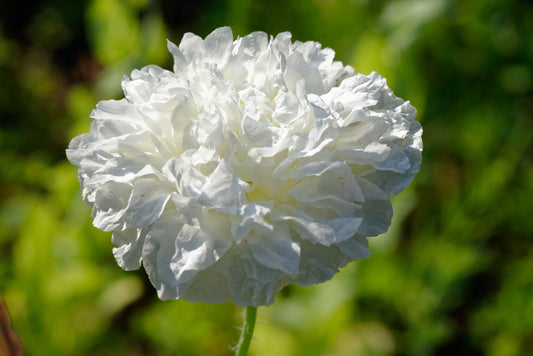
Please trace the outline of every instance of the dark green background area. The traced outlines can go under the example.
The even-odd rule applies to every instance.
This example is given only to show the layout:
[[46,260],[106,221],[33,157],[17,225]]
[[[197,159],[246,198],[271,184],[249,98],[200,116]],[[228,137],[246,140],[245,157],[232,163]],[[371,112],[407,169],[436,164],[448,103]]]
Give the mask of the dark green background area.
[[259,308],[257,331],[249,355],[475,355],[529,355],[533,347],[533,7],[529,1],[495,0],[474,1],[428,0],[373,1],[367,0],[242,0],[210,1],[84,0],[0,1],[0,292],[11,314],[13,326],[22,339],[27,355],[231,355],[230,345],[236,343],[241,316],[233,304],[210,305],[158,300],[143,271],[123,272],[112,259],[110,235],[91,226],[90,209],[82,203],[75,168],[66,161],[64,150],[72,137],[89,130],[91,110],[99,100],[121,97],[120,79],[134,69],[153,63],[171,69],[171,57],[166,48],[166,38],[178,44],[185,31],[204,36],[219,26],[230,25],[237,37],[258,29],[273,34],[290,30],[294,40],[314,40],[334,49],[338,59],[365,74],[375,71],[386,77],[395,94],[412,102],[424,127],[424,159],[420,173],[406,191],[393,199],[395,217],[389,233],[369,240],[373,257],[350,264],[326,284],[308,287],[288,286],[272,306]]

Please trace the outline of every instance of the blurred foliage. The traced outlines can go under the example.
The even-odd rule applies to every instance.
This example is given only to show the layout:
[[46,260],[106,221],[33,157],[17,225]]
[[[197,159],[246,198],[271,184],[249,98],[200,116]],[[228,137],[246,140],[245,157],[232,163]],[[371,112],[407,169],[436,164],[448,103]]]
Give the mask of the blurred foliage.
[[303,288],[294,285],[284,289],[271,307],[260,309],[251,355],[491,355],[495,356],[528,355],[533,347],[533,227],[531,216],[533,191],[533,4],[523,0],[407,0],[385,1],[353,0],[198,0],[193,2],[134,0],[33,1],[0,3],[0,290],[28,355],[230,355],[241,319],[235,306],[194,304],[183,301],[159,302],[143,271],[125,272],[117,267],[111,253],[110,235],[91,227],[90,209],[82,204],[75,168],[67,162],[63,153],[71,137],[89,130],[90,112],[98,100],[121,96],[120,77],[149,63],[172,68],[165,38],[178,42],[187,30],[204,36],[217,27],[229,24],[239,36],[258,29],[273,34],[289,30],[297,40],[315,40],[336,50],[337,58],[365,74],[374,70],[385,76],[396,94],[412,101],[424,126],[424,163],[413,185],[392,201],[396,209],[393,225],[386,235],[371,239],[372,258],[350,264],[329,283]]

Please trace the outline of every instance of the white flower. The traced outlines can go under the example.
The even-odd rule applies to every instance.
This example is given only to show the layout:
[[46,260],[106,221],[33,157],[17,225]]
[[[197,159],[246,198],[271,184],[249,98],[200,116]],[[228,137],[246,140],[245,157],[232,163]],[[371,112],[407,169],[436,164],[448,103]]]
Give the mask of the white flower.
[[92,114],[93,121],[90,132],[74,138],[67,149],[68,159],[78,167],[84,201],[93,209],[94,226],[105,231],[113,231],[114,255],[119,265],[126,270],[138,269],[142,263],[161,299],[182,299],[212,303],[231,301],[240,306],[270,305],[279,290],[287,284],[309,285],[326,281],[350,261],[369,256],[366,237],[385,233],[393,216],[389,197],[402,191],[412,180],[420,166],[422,146],[420,124],[415,120],[416,110],[408,102],[396,97],[378,74],[362,75],[334,60],[334,51],[315,42],[291,42],[291,34],[287,32],[269,38],[266,33],[256,32],[234,41],[230,27],[218,28],[204,39],[190,33],[186,34],[178,47],[169,41],[168,47],[174,58],[173,72],[151,65],[135,71],[121,82],[126,99],[99,102]]

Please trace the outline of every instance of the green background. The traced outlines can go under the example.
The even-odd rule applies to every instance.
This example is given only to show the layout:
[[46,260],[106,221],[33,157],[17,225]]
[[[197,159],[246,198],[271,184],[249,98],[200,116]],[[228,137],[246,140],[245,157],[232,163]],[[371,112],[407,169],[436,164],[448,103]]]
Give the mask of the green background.
[[75,167],[67,163],[64,151],[71,137],[89,130],[91,110],[99,100],[121,97],[120,79],[132,70],[152,63],[171,69],[171,57],[166,48],[166,38],[178,44],[185,31],[204,36],[219,26],[230,25],[236,36],[259,30],[272,34],[291,30],[294,40],[315,40],[336,51],[336,58],[366,74],[374,70],[386,77],[395,94],[412,102],[424,127],[424,159],[420,173],[406,191],[392,199],[396,214],[389,233],[371,239],[372,257],[349,265],[325,284],[303,288],[291,285],[282,291],[273,306],[260,308],[250,356],[319,355],[530,355],[533,348],[533,10],[531,2],[506,0],[409,0],[387,1],[355,0],[228,0],[224,1],[52,0],[46,1],[0,1],[0,291],[28,355],[230,355],[242,317],[234,304],[207,305],[178,301],[159,302],[143,271],[122,272],[111,255],[110,235],[91,226],[90,209],[82,203]]

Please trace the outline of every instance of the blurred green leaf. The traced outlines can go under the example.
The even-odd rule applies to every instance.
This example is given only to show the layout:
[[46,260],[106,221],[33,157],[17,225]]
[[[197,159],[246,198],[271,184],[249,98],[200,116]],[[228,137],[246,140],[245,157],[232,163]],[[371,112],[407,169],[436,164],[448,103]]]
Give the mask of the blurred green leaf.
[[87,20],[90,40],[94,50],[94,54],[104,66],[110,66],[115,64],[129,55],[135,48],[139,47],[139,23],[135,17],[135,13],[130,4],[121,0],[92,0],[87,10]]
[[230,25],[240,37],[257,29],[273,34],[291,30],[294,40],[315,40],[336,51],[336,58],[366,74],[374,70],[385,77],[394,92],[415,104],[424,127],[424,162],[412,186],[393,200],[395,214],[390,232],[369,241],[373,257],[348,265],[329,282],[317,286],[285,288],[271,307],[259,309],[258,324],[249,355],[528,355],[533,345],[532,292],[533,220],[530,215],[533,192],[532,120],[533,8],[529,3],[512,0],[501,1],[399,0],[392,1],[340,0],[255,1],[237,0],[182,2],[134,0],[91,0],[79,2],[53,0],[27,5],[27,11],[13,11],[16,3],[6,3],[0,12],[0,209],[0,288],[27,355],[230,355],[241,321],[235,306],[194,304],[181,301],[160,302],[143,271],[123,272],[114,261],[109,233],[100,232],[91,225],[90,209],[82,203],[75,168],[65,160],[65,150],[71,137],[89,131],[91,111],[99,100],[122,97],[120,81],[133,70],[152,63],[171,70],[171,57],[166,48],[166,38],[178,44],[184,32],[192,31],[204,36],[217,26]]

